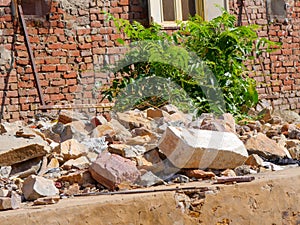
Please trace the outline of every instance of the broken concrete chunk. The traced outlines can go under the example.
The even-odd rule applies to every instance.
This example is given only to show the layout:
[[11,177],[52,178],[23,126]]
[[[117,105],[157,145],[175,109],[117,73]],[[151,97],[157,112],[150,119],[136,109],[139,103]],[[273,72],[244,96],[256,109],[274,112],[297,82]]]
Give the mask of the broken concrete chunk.
[[95,128],[92,132],[91,137],[94,138],[99,138],[105,136],[113,137],[116,133],[112,126],[111,126],[108,124],[102,124],[104,125],[100,125]]
[[12,209],[17,209],[21,208],[21,199],[22,201],[21,197],[17,192],[13,191],[11,193],[11,203]]
[[141,155],[146,152],[146,151],[145,147],[137,145],[133,146],[128,145],[124,144],[111,144],[108,149],[109,152],[120,155],[126,158],[134,158]]
[[136,167],[135,163],[118,155],[117,155],[104,152],[100,154],[95,162],[93,162],[89,169],[93,178],[99,183],[111,190],[117,189],[118,185],[122,183],[127,183],[125,182],[133,183],[140,177],[140,173]]
[[140,116],[139,116],[132,114],[126,113],[122,113],[118,112],[117,114],[118,120],[120,123],[128,129],[130,129],[130,130],[135,128],[144,127],[148,129],[151,129],[151,124],[150,120],[147,119]]
[[9,166],[18,163],[22,162],[38,157],[43,156],[50,152],[50,147],[48,143],[39,136],[37,135],[33,138],[31,139],[19,138],[12,135],[6,134],[0,136],[0,166]]
[[10,193],[10,191],[8,189],[0,188],[0,197],[9,197]]
[[64,124],[71,123],[69,122],[75,121],[86,120],[88,119],[87,116],[83,115],[82,113],[69,110],[62,110],[59,115],[58,120],[58,122],[60,122]]
[[88,150],[85,145],[84,145],[80,143],[76,140],[75,139],[71,139],[66,141],[62,143],[61,144],[61,149],[60,154],[63,156],[64,160],[75,159],[79,157],[87,154]]
[[158,147],[177,168],[206,169],[204,168],[221,169],[234,168],[242,164],[247,159],[248,155],[247,151],[243,143],[239,140],[235,134],[227,132],[222,132],[203,130],[179,128],[175,127],[168,127],[159,142]]
[[76,159],[71,159],[66,162],[62,165],[62,168],[66,170],[70,170],[71,168],[80,169],[78,170],[84,169],[88,169],[90,165],[90,162],[86,156],[82,156]]
[[11,199],[8,197],[0,197],[0,210],[5,210],[12,209]]
[[59,193],[58,189],[55,186],[53,181],[45,178],[33,175],[32,175],[25,179],[22,189],[25,199],[30,201],[31,200],[35,200],[41,197],[46,197],[58,195]]
[[38,158],[31,159],[24,162],[19,163],[12,165],[12,169],[10,175],[10,177],[14,177],[14,178],[18,177],[21,178],[25,178],[28,176],[33,174],[36,175],[40,169],[42,164],[42,161],[43,157],[36,157]]
[[92,177],[89,171],[87,170],[78,170],[80,171],[76,171],[76,172],[61,176],[57,181],[60,182],[67,182],[72,185],[72,184],[77,183],[82,186],[84,185],[91,184],[95,184],[96,182]]
[[50,197],[38,198],[38,199],[34,201],[33,205],[44,205],[55,204],[59,202],[60,198],[60,196],[54,196]]
[[61,142],[71,139],[75,139],[79,141],[80,141],[84,140],[88,138],[88,133],[86,129],[85,131],[85,123],[84,125],[83,121],[74,121],[74,122],[66,124],[61,134],[60,135]]
[[147,172],[141,176],[138,182],[138,184],[145,187],[149,187],[154,185],[163,184],[164,182],[163,180],[155,175],[150,171]]
[[102,137],[98,138],[90,138],[81,142],[81,144],[85,145],[88,149],[90,152],[94,152],[98,153],[102,152],[108,148],[107,142],[105,141],[105,137]]
[[250,155],[244,163],[246,165],[248,165],[254,168],[258,168],[262,166],[263,166],[263,162],[264,162],[262,158],[260,158],[257,154],[254,154]]
[[10,166],[4,166],[0,167],[0,178],[9,178],[10,172],[11,174],[12,167]]
[[258,133],[257,135],[252,137],[247,140],[245,145],[249,153],[258,155],[265,158],[270,159],[274,157],[282,157],[287,156],[286,151],[283,147],[279,146],[275,141],[269,138],[264,134],[262,133]]

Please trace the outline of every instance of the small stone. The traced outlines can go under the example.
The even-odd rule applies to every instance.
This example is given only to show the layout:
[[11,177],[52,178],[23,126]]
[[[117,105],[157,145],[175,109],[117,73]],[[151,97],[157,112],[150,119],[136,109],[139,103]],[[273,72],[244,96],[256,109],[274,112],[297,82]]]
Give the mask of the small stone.
[[5,210],[12,209],[11,198],[7,197],[0,197],[0,210]]
[[81,156],[86,155],[88,151],[85,145],[84,145],[80,143],[76,140],[75,139],[71,139],[66,141],[62,143],[61,142],[60,154],[63,156],[64,160],[75,159],[80,157]]
[[9,178],[10,172],[11,174],[12,167],[10,166],[4,166],[0,167],[0,178]]
[[0,197],[9,197],[10,193],[10,191],[8,189],[0,188]]
[[201,170],[185,170],[184,172],[186,176],[191,177],[189,178],[204,179],[208,179],[212,178],[216,176],[213,172],[208,172]]
[[33,205],[46,205],[55,204],[59,202],[60,198],[60,196],[53,196],[49,197],[39,198],[38,199],[34,201]]
[[163,117],[163,113],[162,110],[158,109],[149,108],[146,112],[147,112],[147,117],[152,118],[159,118]]
[[251,155],[250,155],[244,163],[246,165],[248,165],[252,167],[253,168],[258,168],[262,166],[263,166],[263,161],[264,163],[263,159],[261,159],[257,154],[253,154]]
[[93,131],[91,135],[92,138],[97,138],[105,136],[113,137],[116,133],[112,126],[109,125],[109,123],[101,125],[100,125],[96,127]]
[[96,182],[92,177],[89,171],[87,170],[82,170],[78,171],[64,175],[57,179],[57,181],[62,182],[67,182],[72,185],[72,184],[77,183],[81,186],[84,186],[88,184],[95,184]]
[[31,200],[35,200],[41,197],[55,196],[56,195],[60,192],[58,190],[55,186],[53,181],[51,180],[45,179],[45,178],[33,175],[32,175],[25,179],[22,189],[25,199],[30,201]]
[[87,157],[86,156],[82,156],[76,159],[71,159],[66,162],[62,165],[62,168],[66,170],[69,170],[73,168],[81,170],[82,169],[88,169],[90,165],[90,163]]
[[251,170],[250,172],[251,169],[249,165],[242,165],[240,166],[235,168],[234,170],[237,176],[241,176],[251,174]]
[[101,116],[96,116],[91,119],[91,123],[92,123],[94,127],[96,127],[100,125],[102,125],[108,123],[108,122],[104,116],[100,115]]
[[231,169],[227,169],[221,173],[222,176],[229,177],[236,177],[236,173]]
[[11,193],[11,203],[12,209],[17,209],[21,208],[21,203],[22,201],[21,197],[17,192],[13,191]]
[[138,184],[145,187],[149,187],[154,185],[163,184],[164,182],[163,180],[155,175],[150,171],[147,172],[141,176],[139,182],[138,180]]
[[118,120],[122,125],[126,127],[126,128],[131,130],[135,128],[144,127],[148,129],[151,129],[151,125],[150,120],[147,119],[140,116],[134,115],[132,112],[130,115],[130,112],[126,113],[122,113],[118,112],[117,115]]

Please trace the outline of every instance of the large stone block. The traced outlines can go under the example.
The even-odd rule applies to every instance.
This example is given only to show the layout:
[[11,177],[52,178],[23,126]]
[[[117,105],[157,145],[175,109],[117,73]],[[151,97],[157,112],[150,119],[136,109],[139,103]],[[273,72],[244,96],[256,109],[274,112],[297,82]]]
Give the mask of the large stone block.
[[55,186],[53,181],[45,178],[33,175],[31,175],[24,181],[22,189],[24,196],[26,200],[35,200],[41,197],[45,197],[54,196],[60,193],[59,192],[58,190]]
[[50,152],[50,147],[48,143],[42,137],[37,135],[32,132],[29,134],[33,136],[30,138],[26,138],[18,137],[14,135],[10,134],[5,134],[0,136],[0,166],[9,166],[18,163],[22,162],[38,157],[43,156]]
[[121,183],[134,183],[140,176],[140,172],[136,167],[135,163],[118,155],[112,154],[105,152],[100,154],[95,162],[93,162],[89,169],[90,172],[93,178],[99,183],[111,190],[116,190]]
[[219,169],[234,168],[243,164],[243,162],[247,159],[248,155],[247,151],[243,143],[239,140],[235,134],[227,132],[221,132],[205,130],[191,129],[172,127],[168,127],[159,142],[158,147],[177,168],[182,168],[207,169],[205,168]]
[[264,134],[262,133],[258,133],[257,135],[252,137],[248,139],[245,145],[250,154],[256,154],[265,158],[281,157],[288,156],[287,154],[289,154],[287,150],[283,147],[279,145],[273,140],[269,138]]

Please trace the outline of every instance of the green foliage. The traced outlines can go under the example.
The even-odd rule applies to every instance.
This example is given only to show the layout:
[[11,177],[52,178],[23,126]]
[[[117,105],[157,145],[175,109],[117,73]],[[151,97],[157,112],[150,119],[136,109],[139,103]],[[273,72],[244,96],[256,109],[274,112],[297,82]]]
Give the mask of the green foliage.
[[[184,23],[180,23],[178,31],[170,35],[161,29],[161,25],[153,24],[147,29],[138,22],[131,23],[127,20],[117,19],[108,14],[108,19],[113,20],[116,27],[127,35],[133,43],[128,52],[114,69],[115,78],[111,86],[101,92],[112,101],[117,95],[121,96],[123,105],[140,105],[146,99],[153,99],[153,93],[155,89],[161,105],[164,100],[178,105],[187,111],[193,110],[192,105],[196,107],[199,113],[212,111],[219,113],[226,111],[236,114],[242,114],[244,110],[257,104],[258,98],[255,81],[245,74],[246,69],[243,62],[251,58],[254,50],[257,57],[264,51],[271,51],[274,44],[266,39],[259,39],[255,31],[256,26],[247,26],[235,27],[236,18],[225,11],[222,15],[208,22],[202,20],[201,16],[196,16]],[[151,81],[146,79],[154,76],[161,78],[165,81],[152,79]],[[152,92],[145,94],[146,89]],[[119,43],[125,43],[122,39]],[[137,83],[138,79],[143,81]]]

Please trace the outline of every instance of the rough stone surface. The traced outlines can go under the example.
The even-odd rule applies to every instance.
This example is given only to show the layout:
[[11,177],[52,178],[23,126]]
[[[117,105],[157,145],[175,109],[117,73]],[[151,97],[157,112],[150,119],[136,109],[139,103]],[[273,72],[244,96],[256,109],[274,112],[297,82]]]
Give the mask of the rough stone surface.
[[75,139],[71,139],[61,143],[61,145],[60,154],[63,156],[64,160],[75,159],[81,156],[86,155],[88,151],[85,145],[84,145],[80,143],[76,140]]
[[5,210],[12,209],[11,199],[8,197],[0,197],[0,210]]
[[32,132],[30,133],[35,136],[31,138],[19,138],[15,136],[9,134],[5,134],[0,136],[0,166],[8,166],[31,159],[42,156],[46,155],[50,150],[49,144],[41,137]]
[[22,189],[25,199],[28,200],[35,200],[41,197],[45,197],[54,196],[58,194],[59,192],[57,188],[55,186],[53,181],[51,180],[46,179],[42,177],[32,175],[25,179]]
[[242,164],[248,158],[248,154],[244,145],[233,133],[202,130],[178,128],[174,127],[168,127],[160,141],[158,147],[177,168],[206,168],[221,169],[234,168]]
[[60,122],[64,124],[71,123],[72,121],[76,121],[85,120],[88,118],[86,116],[78,112],[70,110],[62,110],[59,115],[58,120],[58,122]]
[[269,138],[265,135],[262,133],[258,133],[257,135],[252,137],[247,140],[245,145],[249,153],[253,153],[263,157],[266,158],[278,157],[282,157],[287,156],[286,151],[283,147],[279,146],[275,141]]
[[164,182],[163,180],[155,175],[150,171],[149,171],[145,173],[140,177],[140,178],[138,182],[138,184],[142,186],[149,187],[154,185],[163,184]]
[[124,183],[130,182],[128,183],[133,183],[140,177],[140,173],[137,169],[134,163],[130,160],[125,159],[118,155],[107,153],[101,153],[95,162],[93,162],[89,169],[91,173],[93,178],[98,182],[111,190],[115,190],[119,184]]
[[191,178],[202,179],[212,178],[216,176],[213,172],[208,172],[201,170],[188,170],[184,171],[185,175]]
[[250,155],[247,159],[244,164],[246,165],[250,165],[252,167],[257,168],[263,166],[263,159],[261,159],[257,154],[254,154]]

